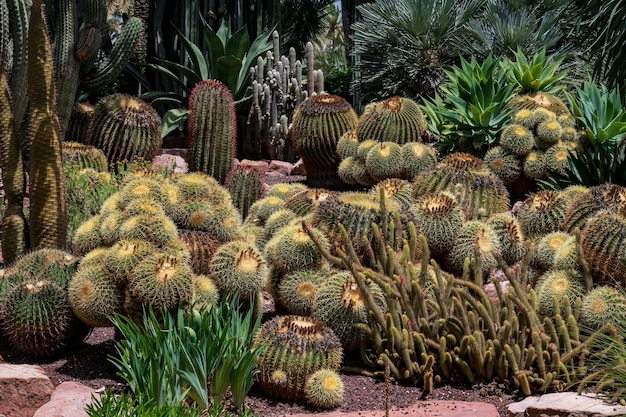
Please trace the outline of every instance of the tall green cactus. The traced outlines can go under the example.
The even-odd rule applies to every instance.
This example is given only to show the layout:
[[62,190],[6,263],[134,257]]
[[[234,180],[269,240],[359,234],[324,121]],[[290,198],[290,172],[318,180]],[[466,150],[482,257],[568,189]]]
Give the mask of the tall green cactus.
[[224,84],[216,80],[206,80],[196,84],[191,93],[189,99],[189,107],[188,130],[187,134],[189,145],[189,167],[191,171],[202,171],[212,176],[222,184],[225,180],[227,173],[231,170],[236,148],[236,118],[234,102],[231,92]]
[[65,193],[65,180],[62,162],[61,145],[62,140],[60,123],[56,110],[56,100],[51,47],[48,37],[48,32],[41,0],[34,0],[31,16],[28,41],[29,54],[28,67],[28,91],[30,98],[30,136],[31,150],[30,179],[30,234],[32,248],[49,247],[62,248],[66,246],[67,224],[67,217]]
[[243,219],[247,217],[249,207],[256,201],[262,198],[264,193],[263,186],[263,179],[260,173],[250,168],[239,166],[231,170],[227,176],[225,182],[225,187],[229,192],[234,205],[240,212]]
[[11,99],[5,74],[0,71],[0,165],[5,194],[5,211],[2,223],[2,251],[6,264],[12,264],[27,248],[26,235],[26,220],[23,213],[24,185],[24,175],[22,165],[22,158],[19,146],[19,142],[16,130],[15,119],[11,107]]

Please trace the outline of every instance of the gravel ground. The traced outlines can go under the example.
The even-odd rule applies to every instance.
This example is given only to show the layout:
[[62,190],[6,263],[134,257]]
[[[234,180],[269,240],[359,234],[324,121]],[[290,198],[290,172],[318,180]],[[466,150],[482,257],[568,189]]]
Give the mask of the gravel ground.
[[[126,389],[126,384],[116,375],[114,366],[108,362],[108,356],[115,354],[114,328],[96,328],[82,344],[64,353],[60,356],[46,361],[29,359],[0,342],[0,356],[8,363],[28,363],[40,365],[56,386],[65,381],[76,381],[98,390],[109,388],[116,392],[121,392]],[[495,405],[501,416],[506,416],[506,406],[517,399],[515,393],[502,384],[491,383],[482,385],[478,384],[473,386],[451,385],[438,386],[429,394],[423,397],[420,388],[395,385],[389,386],[388,404],[400,407],[406,407],[422,399],[437,400],[480,401]],[[384,382],[370,377],[343,373],[342,377],[345,387],[345,397],[337,411],[362,411],[365,417],[367,410],[385,410],[386,387]],[[253,386],[246,403],[261,417],[276,417],[300,413],[316,414],[323,411],[308,407],[302,403],[282,402],[268,397]]]

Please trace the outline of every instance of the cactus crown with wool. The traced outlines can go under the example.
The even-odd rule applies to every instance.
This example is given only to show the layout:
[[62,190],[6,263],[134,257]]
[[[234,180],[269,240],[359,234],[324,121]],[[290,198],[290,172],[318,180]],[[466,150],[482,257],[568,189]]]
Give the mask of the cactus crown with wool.
[[220,183],[224,183],[228,173],[232,168],[232,162],[236,152],[236,142],[237,132],[235,108],[233,97],[228,88],[218,80],[204,80],[195,85],[189,96],[189,112],[187,136],[190,148],[188,158],[190,171],[201,171],[213,177]]
[[110,163],[137,158],[142,158],[150,161],[156,156],[162,144],[161,131],[161,119],[158,113],[148,104],[136,97],[125,94],[115,94],[103,98],[97,103],[89,126],[88,143],[102,150]]

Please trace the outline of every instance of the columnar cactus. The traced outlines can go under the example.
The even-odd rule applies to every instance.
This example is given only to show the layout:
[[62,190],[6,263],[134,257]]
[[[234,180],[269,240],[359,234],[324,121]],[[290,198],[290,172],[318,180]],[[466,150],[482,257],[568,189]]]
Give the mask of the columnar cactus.
[[196,84],[191,93],[189,99],[189,112],[187,136],[189,145],[189,165],[190,171],[202,171],[212,176],[221,183],[225,181],[227,174],[231,169],[236,150],[236,115],[232,94],[224,84],[216,80],[206,80]]
[[225,181],[225,187],[230,193],[233,204],[240,212],[242,218],[246,218],[250,207],[253,203],[262,198],[264,193],[263,186],[263,179],[261,175],[258,171],[252,169],[239,166],[231,170],[228,174]]

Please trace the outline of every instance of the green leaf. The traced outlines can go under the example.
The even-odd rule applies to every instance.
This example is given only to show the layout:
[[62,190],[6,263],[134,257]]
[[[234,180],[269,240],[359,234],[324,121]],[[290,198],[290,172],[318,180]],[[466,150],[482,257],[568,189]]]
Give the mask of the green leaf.
[[192,42],[187,38],[176,28],[176,32],[177,32],[193,65],[193,69],[195,73],[199,76],[201,80],[205,80],[209,78],[209,69],[207,63],[201,50]]
[[225,44],[224,52],[225,56],[232,55],[242,60],[245,54],[248,49],[249,40],[247,27],[244,26],[230,37]]
[[234,56],[230,55],[219,58],[216,63],[216,70],[217,78],[221,81],[228,87],[231,92],[237,91],[237,85],[238,75],[242,65],[242,61]]
[[188,117],[188,110],[179,108],[168,110],[164,115],[162,121],[162,137],[164,137],[168,134],[176,129],[183,124]]

